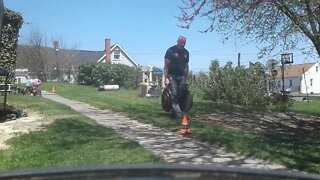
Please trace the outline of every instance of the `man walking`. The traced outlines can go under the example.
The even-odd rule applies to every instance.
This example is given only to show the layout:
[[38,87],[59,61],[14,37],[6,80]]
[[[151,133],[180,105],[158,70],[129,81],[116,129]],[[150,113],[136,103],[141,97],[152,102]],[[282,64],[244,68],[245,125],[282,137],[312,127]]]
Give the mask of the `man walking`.
[[165,80],[170,83],[170,88],[172,100],[172,117],[178,120],[181,120],[182,116],[181,111],[179,104],[179,99],[183,96],[186,89],[186,85],[188,81],[189,64],[189,54],[188,50],[184,48],[186,43],[186,38],[183,36],[179,36],[177,41],[177,45],[175,45],[169,48],[166,52],[164,59],[164,68],[165,74],[164,72]]

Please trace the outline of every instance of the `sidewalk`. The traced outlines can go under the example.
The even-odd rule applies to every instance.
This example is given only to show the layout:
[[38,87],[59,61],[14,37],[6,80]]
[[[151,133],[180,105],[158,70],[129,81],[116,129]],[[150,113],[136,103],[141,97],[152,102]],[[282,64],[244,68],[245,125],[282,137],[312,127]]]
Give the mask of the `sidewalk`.
[[44,91],[42,93],[43,97],[66,105],[86,116],[94,120],[99,124],[114,131],[124,137],[137,142],[142,146],[158,155],[162,156],[168,163],[188,164],[199,165],[213,165],[217,166],[240,167],[269,170],[288,170],[283,166],[269,163],[262,160],[252,158],[228,152],[223,148],[218,147],[189,138],[181,136],[177,133],[173,133],[147,124],[143,124],[133,120],[106,110],[101,110],[85,103],[80,102],[67,99],[57,95]]

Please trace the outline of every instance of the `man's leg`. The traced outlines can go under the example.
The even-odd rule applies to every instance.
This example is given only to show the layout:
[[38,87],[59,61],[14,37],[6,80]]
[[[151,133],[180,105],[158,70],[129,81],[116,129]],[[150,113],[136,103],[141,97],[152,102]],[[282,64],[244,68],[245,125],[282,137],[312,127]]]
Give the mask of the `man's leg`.
[[177,85],[178,89],[177,93],[178,97],[178,103],[180,98],[184,98],[186,90],[185,77],[183,76],[179,76],[177,79],[177,83],[178,83]]
[[181,114],[181,110],[179,105],[178,96],[178,86],[179,82],[177,77],[173,76],[170,76],[169,79],[170,83],[170,87],[172,100],[172,117],[178,120],[180,120],[182,118]]

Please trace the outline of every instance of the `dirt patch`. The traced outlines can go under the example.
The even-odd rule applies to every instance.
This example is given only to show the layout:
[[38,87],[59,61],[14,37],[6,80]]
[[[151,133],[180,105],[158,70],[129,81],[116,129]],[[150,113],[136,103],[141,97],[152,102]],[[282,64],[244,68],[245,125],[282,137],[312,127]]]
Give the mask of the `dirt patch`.
[[44,129],[46,125],[50,124],[51,123],[57,119],[61,119],[73,117],[74,116],[67,115],[69,116],[63,115],[51,117],[44,117],[38,113],[31,111],[27,113],[27,117],[17,118],[19,119],[4,122],[0,123],[0,149],[5,149],[9,147],[5,142],[7,140],[15,136],[16,136],[33,131],[39,131]]
[[49,123],[46,119],[39,114],[34,112],[28,113],[28,116],[26,117],[19,118],[15,120],[12,120],[0,123],[0,149],[4,149],[8,148],[8,145],[4,142],[7,140],[11,138],[20,134],[25,133],[32,131],[38,130],[44,125]]
[[218,112],[196,117],[197,121],[212,123],[221,127],[240,130],[242,131],[258,133],[272,133],[276,132],[291,135],[297,135],[302,134],[318,138],[320,137],[320,118],[318,117],[288,113],[251,113],[229,112]]

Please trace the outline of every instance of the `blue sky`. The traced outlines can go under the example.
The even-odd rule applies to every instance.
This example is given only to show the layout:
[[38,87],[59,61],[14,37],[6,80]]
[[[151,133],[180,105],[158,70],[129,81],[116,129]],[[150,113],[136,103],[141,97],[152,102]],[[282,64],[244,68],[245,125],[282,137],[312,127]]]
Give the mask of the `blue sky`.
[[[178,27],[179,21],[174,17],[179,15],[179,11],[178,6],[181,5],[181,0],[83,0],[4,0],[4,5],[10,9],[21,13],[24,19],[25,23],[20,31],[20,35],[19,44],[21,44],[28,35],[30,30],[38,30],[47,37],[48,45],[51,45],[52,40],[62,40],[66,47],[76,47],[77,49],[99,51],[104,49],[104,38],[111,38],[111,44],[119,43],[130,56],[141,65],[155,65],[159,67],[163,67],[163,59],[166,49],[175,44],[178,36],[183,35],[187,37],[187,42],[186,47],[190,53],[190,69],[194,71],[207,71],[212,59],[220,59],[221,66],[227,61],[231,61],[237,64],[238,53],[241,53],[241,64],[248,65],[249,61],[257,62],[257,49],[254,44],[246,45],[238,39],[232,39],[226,42],[222,42],[223,37],[215,32],[207,33],[200,33],[199,30],[204,28],[207,24],[206,19],[199,19],[187,30]],[[295,63],[315,62],[315,60],[306,60],[300,55],[294,53],[294,59]],[[262,59],[262,64],[268,59]]]

